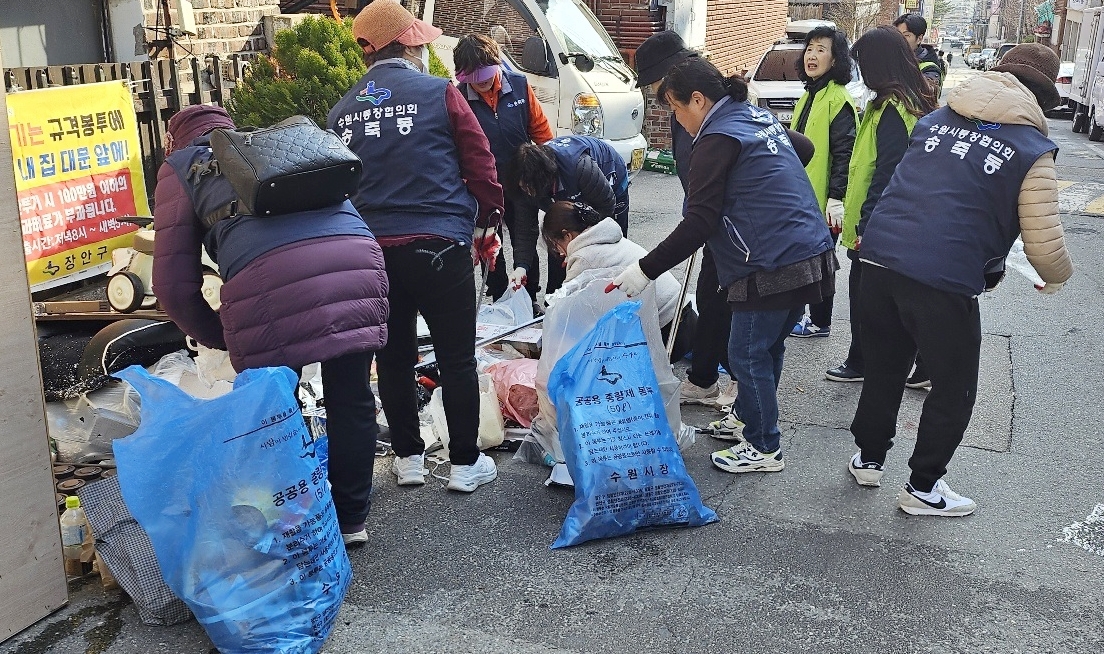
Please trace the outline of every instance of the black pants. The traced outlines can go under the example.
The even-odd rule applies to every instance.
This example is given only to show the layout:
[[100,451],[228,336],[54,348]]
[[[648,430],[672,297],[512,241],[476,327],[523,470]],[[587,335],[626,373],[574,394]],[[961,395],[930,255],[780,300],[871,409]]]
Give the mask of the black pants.
[[[809,306],[809,316],[811,323],[822,329],[829,328],[832,322],[834,306],[834,300],[835,294],[826,297],[820,302]],[[833,243],[837,244],[841,234],[837,233],[833,235]]]
[[[675,363],[687,355],[693,348],[693,341],[699,316],[690,303],[683,306],[678,330],[675,336],[675,342],[670,354],[670,363]],[[661,336],[665,346],[669,344],[670,332],[674,321],[661,327]]]
[[[540,264],[535,245],[539,239],[539,232],[537,208],[535,204],[508,195],[505,199],[503,222],[509,235],[514,261],[514,268],[507,268],[504,254],[502,250],[498,253],[495,269],[487,275],[487,294],[496,300],[504,294],[508,284],[508,274],[517,267],[518,255],[521,252],[523,260],[527,259],[533,263],[527,271],[526,288],[534,302],[540,286]],[[532,234],[537,234],[536,241],[531,238]]]
[[472,465],[478,458],[477,438],[479,401],[478,380],[474,353],[476,307],[475,300],[475,279],[469,247],[438,239],[427,239],[404,245],[383,248],[390,288],[389,295],[388,344],[377,354],[377,372],[380,397],[387,416],[395,456],[404,457],[424,453],[424,444],[419,434],[418,405],[414,367],[417,361],[416,316],[421,314],[429,328],[439,369],[449,440],[450,460],[455,465]]
[[687,377],[690,383],[706,389],[719,379],[718,365],[722,365],[735,380],[728,358],[728,346],[732,320],[730,307],[724,290],[720,289],[716,266],[710,248],[706,246],[703,252],[701,267],[696,286],[697,322],[693,333],[692,360]]
[[981,343],[980,317],[977,299],[936,289],[884,268],[865,264],[862,283],[863,305],[863,344],[866,360],[865,381],[851,429],[864,461],[883,462],[892,444],[905,383],[918,348],[933,385],[924,402],[914,452],[909,461],[912,486],[926,493],[942,477],[969,423],[976,397]]
[[863,323],[862,319],[863,309],[861,285],[864,268],[870,267],[861,262],[853,250],[848,250],[847,255],[850,260],[850,269],[848,281],[849,293],[851,337],[851,343],[844,365],[857,372],[863,373],[865,368],[862,344]]
[[369,510],[378,426],[376,420],[376,404],[370,385],[370,372],[373,355],[372,351],[348,354],[321,363],[321,373],[327,418],[327,430],[329,449],[328,477],[332,487],[332,495],[339,523],[344,533],[362,529]]

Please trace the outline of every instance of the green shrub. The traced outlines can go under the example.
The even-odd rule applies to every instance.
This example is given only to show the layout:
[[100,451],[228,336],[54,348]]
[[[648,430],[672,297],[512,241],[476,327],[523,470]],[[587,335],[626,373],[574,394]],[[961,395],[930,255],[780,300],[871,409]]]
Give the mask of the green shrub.
[[[238,126],[268,126],[294,115],[306,115],[324,128],[328,112],[366,71],[361,49],[351,34],[352,18],[340,22],[327,17],[309,17],[291,28],[276,33],[272,57],[260,56],[254,61],[241,84],[232,94],[226,108]],[[430,48],[430,72],[438,77],[450,78],[452,74]]]

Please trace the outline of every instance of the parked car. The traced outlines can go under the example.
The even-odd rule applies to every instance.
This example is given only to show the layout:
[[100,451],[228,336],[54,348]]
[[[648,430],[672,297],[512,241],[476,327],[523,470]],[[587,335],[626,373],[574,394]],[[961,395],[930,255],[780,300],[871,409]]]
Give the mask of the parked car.
[[[750,76],[748,100],[753,104],[771,110],[782,124],[788,127],[793,118],[793,110],[796,102],[804,92],[804,86],[798,74],[797,65],[802,59],[804,51],[803,41],[808,32],[820,26],[835,26],[833,22],[820,20],[804,20],[788,23],[786,30],[786,38],[778,41],[765,53]],[[868,98],[869,91],[862,82],[857,65],[852,63],[852,82],[847,86],[861,112]]]
[[990,67],[997,65],[1006,53],[1018,44],[1010,42],[1005,42],[1000,45],[992,57],[993,61]]
[[996,48],[983,48],[978,54],[972,67],[979,70],[988,70],[991,64],[990,63],[996,51]]
[[1048,111],[1047,115],[1053,117],[1058,117],[1073,118],[1074,107],[1069,98],[1073,72],[1075,64],[1072,62],[1062,62],[1056,80],[1056,87],[1061,97],[1061,103],[1056,107]]

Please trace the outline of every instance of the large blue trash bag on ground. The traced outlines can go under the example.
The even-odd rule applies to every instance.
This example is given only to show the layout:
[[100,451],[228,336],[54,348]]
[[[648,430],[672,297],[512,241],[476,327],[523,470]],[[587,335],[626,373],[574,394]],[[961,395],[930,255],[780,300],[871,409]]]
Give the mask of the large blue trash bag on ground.
[[553,548],[570,546],[594,539],[619,536],[645,528],[704,525],[719,519],[714,511],[703,505],[697,488],[687,472],[665,412],[649,350],[638,313],[642,302],[632,301],[619,304],[597,322],[596,326],[557,362],[549,377],[549,391],[556,408],[559,436],[566,463],[575,485],[575,498]]
[[141,397],[141,423],[135,434],[113,443],[124,502],[150,538],[167,585],[187,604],[222,654],[251,652],[318,653],[330,632],[351,578],[351,567],[345,551],[327,481],[294,394],[297,378],[289,368],[248,369],[236,377],[233,392],[211,400],[196,399],[165,380],[155,378],[137,365],[115,375],[130,383]]

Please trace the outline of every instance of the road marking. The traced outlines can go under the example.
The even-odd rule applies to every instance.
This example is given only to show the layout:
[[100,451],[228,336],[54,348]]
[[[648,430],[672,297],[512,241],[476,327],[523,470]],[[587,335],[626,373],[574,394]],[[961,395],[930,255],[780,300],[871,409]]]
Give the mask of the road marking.
[[1076,182],[1065,180],[1058,180],[1059,198],[1059,210],[1064,213],[1081,213],[1099,215],[1104,215],[1104,184],[1096,182]]
[[1061,542],[1071,543],[1087,551],[1104,557],[1104,504],[1097,504],[1093,510],[1083,522],[1075,522],[1068,526],[1063,528],[1063,535]]

